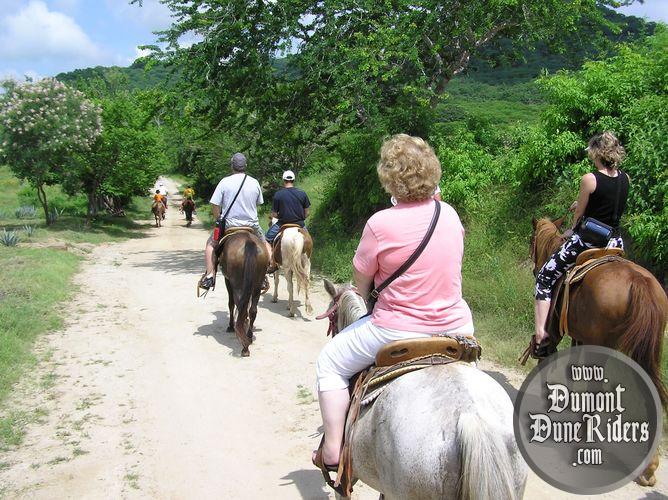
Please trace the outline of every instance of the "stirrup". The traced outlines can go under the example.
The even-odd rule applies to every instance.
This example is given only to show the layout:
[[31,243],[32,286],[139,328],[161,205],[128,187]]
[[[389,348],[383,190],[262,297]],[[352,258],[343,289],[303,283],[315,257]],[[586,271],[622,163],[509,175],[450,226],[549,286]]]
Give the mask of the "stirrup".
[[533,359],[540,360],[544,359],[551,354],[550,349],[552,343],[549,336],[544,339],[539,343],[536,342],[535,335],[532,335],[529,345],[518,359],[521,365],[525,365],[529,357]]
[[342,486],[336,484],[338,481],[331,479],[330,472],[337,473],[340,464],[330,465],[325,464],[322,455],[325,437],[323,436],[316,452],[316,456],[312,461],[315,466],[320,469],[327,484],[329,486],[342,497],[346,496]]
[[[196,293],[197,291],[197,297],[205,297],[210,290],[215,290],[215,275],[207,278],[206,273],[200,278],[197,284]],[[200,290],[204,290],[204,292],[200,292]]]

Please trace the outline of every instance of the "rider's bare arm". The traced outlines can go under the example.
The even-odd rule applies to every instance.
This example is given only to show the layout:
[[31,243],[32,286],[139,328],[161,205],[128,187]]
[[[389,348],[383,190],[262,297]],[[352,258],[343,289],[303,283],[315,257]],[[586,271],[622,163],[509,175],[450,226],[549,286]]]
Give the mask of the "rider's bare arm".
[[581,181],[578,199],[576,202],[575,213],[573,219],[574,222],[573,229],[581,217],[583,216],[587,206],[590,194],[596,189],[596,179],[594,175],[590,173],[583,175]]
[[220,215],[221,211],[221,207],[218,205],[212,204],[212,212],[213,220],[216,221]]
[[369,277],[361,273],[353,267],[353,276],[355,284],[359,294],[366,300],[371,289],[373,285],[373,277]]
[[304,208],[305,219],[306,218],[309,216],[309,208],[308,207]]

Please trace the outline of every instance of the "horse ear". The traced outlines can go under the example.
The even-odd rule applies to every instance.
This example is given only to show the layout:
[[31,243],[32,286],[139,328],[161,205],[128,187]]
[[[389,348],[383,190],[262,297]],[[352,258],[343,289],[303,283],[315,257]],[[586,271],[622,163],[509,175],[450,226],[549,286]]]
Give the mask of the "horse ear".
[[532,223],[533,229],[535,229],[537,225],[537,219],[534,217],[532,217]]
[[332,298],[336,296],[336,289],[333,283],[327,279],[324,279],[324,283],[325,289]]

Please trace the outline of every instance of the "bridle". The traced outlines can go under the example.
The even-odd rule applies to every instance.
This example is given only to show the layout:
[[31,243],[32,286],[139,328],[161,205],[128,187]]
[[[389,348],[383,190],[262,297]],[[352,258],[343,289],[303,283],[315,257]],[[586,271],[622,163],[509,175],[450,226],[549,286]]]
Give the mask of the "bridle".
[[339,301],[344,293],[348,291],[352,291],[361,296],[355,287],[341,289],[332,299],[333,301],[332,305],[322,314],[317,316],[315,320],[320,320],[326,318],[330,319],[326,335],[328,336],[331,334],[332,338],[339,333],[338,324]]

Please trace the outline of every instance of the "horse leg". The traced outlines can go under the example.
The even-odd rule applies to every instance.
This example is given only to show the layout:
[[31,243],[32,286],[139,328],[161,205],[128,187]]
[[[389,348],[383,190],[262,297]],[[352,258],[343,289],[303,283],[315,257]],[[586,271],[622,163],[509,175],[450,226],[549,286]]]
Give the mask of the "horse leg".
[[272,303],[276,303],[278,299],[278,295],[279,275],[279,270],[274,271],[274,291],[272,299]]
[[254,292],[251,302],[249,310],[249,326],[247,334],[250,343],[252,344],[253,340],[253,334],[254,322],[256,318],[257,314],[257,307],[260,295],[259,290],[256,292]]
[[228,295],[229,322],[226,332],[235,332],[234,323],[234,313],[235,305],[233,291],[232,286],[229,280],[225,277],[225,282]]
[[287,307],[289,311],[289,317],[295,317],[295,309],[293,295],[294,290],[293,289],[293,272],[291,269],[287,271],[286,276],[288,292],[288,305]]
[[310,259],[305,255],[301,255],[304,263],[304,269],[307,277],[306,282],[304,286],[305,292],[305,298],[306,314],[312,314],[313,310],[309,298],[309,289],[310,267]]

